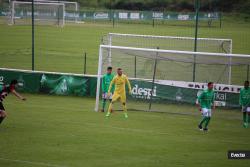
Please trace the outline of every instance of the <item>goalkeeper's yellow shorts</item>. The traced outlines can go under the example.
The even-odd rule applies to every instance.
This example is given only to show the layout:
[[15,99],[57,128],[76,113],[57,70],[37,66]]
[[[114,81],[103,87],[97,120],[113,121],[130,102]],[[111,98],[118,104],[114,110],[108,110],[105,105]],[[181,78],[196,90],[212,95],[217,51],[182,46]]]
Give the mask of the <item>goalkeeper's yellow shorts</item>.
[[126,103],[126,95],[127,94],[123,93],[122,94],[114,92],[114,93],[112,97],[112,102],[114,102],[118,100],[120,100],[121,103]]

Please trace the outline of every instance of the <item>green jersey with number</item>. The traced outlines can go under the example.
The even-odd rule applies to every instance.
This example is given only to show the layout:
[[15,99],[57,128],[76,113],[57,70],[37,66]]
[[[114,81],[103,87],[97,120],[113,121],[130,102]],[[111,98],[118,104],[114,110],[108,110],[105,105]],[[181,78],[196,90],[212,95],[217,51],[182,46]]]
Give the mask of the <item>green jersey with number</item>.
[[247,89],[243,88],[240,90],[240,97],[239,102],[241,106],[250,106],[250,88]]
[[198,100],[201,107],[202,108],[212,109],[211,108],[212,104],[213,106],[214,100],[214,92],[213,90],[209,90],[208,89],[204,90],[198,97]]
[[[103,93],[107,93],[111,82],[114,77],[114,74],[110,73],[112,74],[105,74],[102,79],[102,91]],[[114,89],[112,88],[111,92],[113,92]]]

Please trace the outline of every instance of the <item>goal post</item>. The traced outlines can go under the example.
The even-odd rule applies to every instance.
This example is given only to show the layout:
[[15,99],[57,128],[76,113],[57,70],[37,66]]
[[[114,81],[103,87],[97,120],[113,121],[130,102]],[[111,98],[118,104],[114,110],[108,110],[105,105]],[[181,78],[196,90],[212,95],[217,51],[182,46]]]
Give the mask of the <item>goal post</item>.
[[[39,25],[40,24],[51,25],[49,24],[55,25],[64,26],[65,22],[65,4],[56,2],[52,3],[53,2],[41,2],[35,1],[34,4],[34,17],[35,23]],[[32,17],[32,12],[31,8],[32,6],[32,2],[24,1],[12,1],[11,8],[11,12],[10,23],[11,25],[16,24],[31,24]]]
[[[172,89],[166,90],[163,89],[161,84],[167,81],[173,81],[188,82],[192,83],[192,69],[195,57],[197,73],[197,83],[206,83],[210,81],[220,84],[228,84],[229,75],[232,75],[232,79],[234,83],[244,80],[247,73],[247,67],[249,67],[250,61],[250,55],[234,54],[199,52],[186,51],[168,50],[159,49],[141,48],[118,46],[100,45],[99,52],[98,70],[97,79],[96,98],[95,111],[98,111],[100,103],[101,85],[101,79],[106,70],[107,66],[111,65],[115,71],[118,67],[123,68],[124,74],[128,76],[132,84],[132,97],[129,97],[129,101],[133,105],[133,109],[137,109],[148,110],[152,100],[152,111],[158,107],[154,104],[169,101],[168,96],[172,96],[172,94],[178,94],[178,92],[173,92]],[[229,73],[229,68],[231,65],[233,69],[232,73]],[[136,73],[137,78],[134,78],[135,68],[137,69]],[[136,56],[136,62],[134,61]]]

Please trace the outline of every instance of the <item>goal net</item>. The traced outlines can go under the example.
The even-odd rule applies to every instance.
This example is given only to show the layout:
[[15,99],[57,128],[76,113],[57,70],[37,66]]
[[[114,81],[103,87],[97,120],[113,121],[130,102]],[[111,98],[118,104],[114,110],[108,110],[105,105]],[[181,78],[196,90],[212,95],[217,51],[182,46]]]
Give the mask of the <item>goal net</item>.
[[73,22],[77,23],[79,20],[79,6],[78,2],[69,1],[65,1],[49,0],[35,0],[35,2],[39,2],[56,3],[60,3],[64,4],[65,8],[65,22]]
[[[133,91],[132,97],[129,98],[131,106],[135,109],[149,110],[149,101],[152,106],[151,110],[157,110],[162,109],[161,102],[166,103],[171,95],[177,95],[179,91],[175,92],[171,88],[167,90],[161,85],[164,85],[165,81],[187,81],[192,82],[195,75],[195,82],[206,83],[210,81],[217,83],[226,84],[232,79],[233,83],[245,80],[246,73],[245,72],[248,67],[249,69],[250,60],[250,56],[246,55],[217,53],[199,52],[168,50],[143,48],[125,47],[117,46],[101,45],[99,52],[98,78],[97,85],[96,103],[95,110],[98,111],[99,107],[101,90],[100,87],[101,79],[108,66],[112,66],[115,71],[118,67],[122,68],[124,72],[130,79],[132,85]],[[190,93],[190,97],[197,96]],[[231,66],[232,67],[232,74],[229,69]]]
[[[35,3],[34,1],[34,16],[35,24],[38,25],[42,24],[43,25],[55,25],[64,26],[65,22],[65,4],[63,3],[49,2],[43,1],[45,2],[40,2],[36,1]],[[11,13],[10,24],[31,24],[32,20],[32,2],[18,1],[12,1],[11,8]]]
[[[194,46],[195,38],[189,37],[166,36],[164,36],[144,35],[132,34],[110,33],[108,35],[103,38],[103,44],[107,45],[120,46],[134,47],[143,48],[150,48],[155,49],[157,48],[169,50],[193,51],[194,51]],[[230,39],[205,38],[204,38],[197,38],[197,51],[200,52],[204,52],[225,53],[232,53],[232,40]]]

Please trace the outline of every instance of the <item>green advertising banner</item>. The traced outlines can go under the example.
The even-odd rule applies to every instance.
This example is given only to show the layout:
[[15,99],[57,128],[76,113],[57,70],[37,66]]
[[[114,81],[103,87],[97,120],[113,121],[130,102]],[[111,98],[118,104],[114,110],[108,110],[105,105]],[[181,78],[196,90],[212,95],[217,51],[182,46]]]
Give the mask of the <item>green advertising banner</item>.
[[[204,84],[188,85],[186,87],[178,86],[174,86],[163,84],[155,83],[152,88],[152,82],[139,80],[131,80],[132,92],[132,98],[134,98],[139,100],[143,100],[147,101],[152,100],[152,103],[153,102],[159,102],[163,103],[168,102],[177,102],[184,103],[195,104],[197,98],[197,94],[203,89],[204,89]],[[215,85],[215,102],[216,106],[231,107],[239,107],[239,92],[240,88],[239,86],[229,85],[231,86],[223,85]],[[152,95],[152,99],[151,98],[151,93]],[[181,83],[180,80],[179,83]]]
[[90,96],[94,97],[96,93],[96,77],[86,76],[81,75],[61,74],[57,73],[39,72],[34,72],[26,70],[19,71],[13,70],[2,70],[1,68],[0,73],[0,84],[9,84],[13,79],[17,79],[19,83],[18,90],[18,91],[32,93],[42,93],[59,95],[63,95],[86,96]]
[[25,72],[14,71],[6,70],[0,70],[0,84],[9,84],[12,80],[17,79],[19,83],[19,85],[17,89],[20,91],[25,92],[31,93],[35,93],[39,92],[40,86],[41,73],[40,75],[39,73]]
[[[149,11],[137,11],[115,10],[84,10],[80,11],[70,10],[67,9],[64,16],[66,20],[74,20],[77,18],[78,21],[83,20],[112,20],[113,18],[119,20],[150,20],[154,19],[171,20],[195,20],[195,13],[193,12],[185,12],[181,13],[173,12]],[[204,20],[219,20],[221,16],[219,12],[200,12],[199,15],[199,19]],[[16,8],[15,11],[15,17],[24,18],[29,17],[31,16],[30,11],[31,13],[31,9],[23,8]],[[9,9],[7,8],[3,8],[5,9],[0,9],[0,16],[8,16],[9,14]],[[48,11],[43,11],[45,16],[49,16],[53,14],[50,10],[46,10]]]
[[[61,95],[86,96],[95,97],[96,94],[97,78],[96,76],[91,76],[70,74],[62,73],[36,72],[25,70],[20,70],[0,69],[0,84],[9,84],[13,79],[17,79],[19,83],[18,91],[33,93],[41,93]],[[180,81],[158,81],[152,85],[152,82],[143,80],[130,80],[132,88],[132,96],[127,96],[134,101],[138,100],[149,101],[160,103],[174,102],[183,103],[195,104],[197,95],[201,90],[205,88],[205,83],[184,82]],[[214,88],[215,92],[215,102],[217,106],[232,107],[239,107],[239,91],[241,86],[234,85],[230,85],[216,84]]]
[[89,79],[85,77],[74,76],[64,75],[58,75],[46,74],[42,74],[42,76],[40,82],[40,92],[47,93],[47,94],[66,95],[85,96],[87,96],[88,90],[88,83]]
[[[180,21],[180,23],[188,21],[188,22],[193,21],[197,18],[194,12],[173,12],[151,11],[137,11],[115,10],[106,10],[108,9],[100,10],[82,10],[80,11],[70,10],[66,9],[64,15],[65,21],[71,21],[80,23],[86,21],[107,21],[112,22],[114,26],[116,22],[129,21],[141,21],[145,22],[152,21],[152,25],[154,26],[158,20],[165,22]],[[199,20],[207,23],[210,27],[214,21],[218,20],[221,28],[222,21],[221,18],[221,13],[217,12],[205,12],[207,13],[199,12]],[[15,8],[15,19],[27,19],[31,18],[31,10],[24,8]],[[39,12],[35,12],[35,17],[40,15],[46,17],[46,16],[51,17],[55,14],[49,10],[44,10],[41,15]],[[0,10],[0,16],[8,17],[10,13],[8,12],[8,8]]]
[[[81,11],[78,15],[80,19],[85,20],[83,19],[100,20],[109,20],[113,19],[120,20],[150,20],[154,19],[165,20],[183,20],[181,21],[190,20],[195,20],[195,13],[181,13],[167,12],[147,11],[120,11],[114,10],[116,11]],[[217,12],[213,13],[200,13],[198,17],[202,20],[215,20],[220,18],[220,14]]]

